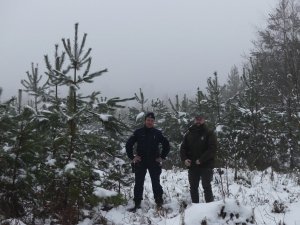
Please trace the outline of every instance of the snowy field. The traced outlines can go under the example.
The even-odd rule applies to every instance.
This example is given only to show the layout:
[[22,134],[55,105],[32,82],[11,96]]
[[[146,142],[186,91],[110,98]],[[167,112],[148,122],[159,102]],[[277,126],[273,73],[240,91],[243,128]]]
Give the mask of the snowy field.
[[[161,176],[161,182],[165,192],[164,197],[165,202],[163,210],[157,211],[154,203],[150,178],[147,172],[145,184],[144,199],[142,203],[142,208],[135,213],[127,212],[128,208],[134,206],[131,200],[128,205],[115,208],[107,212],[99,210],[98,217],[101,215],[107,219],[109,224],[123,225],[146,224],[171,225],[184,225],[206,224],[222,224],[273,224],[300,225],[300,195],[299,176],[274,173],[272,174],[270,169],[260,172],[244,172],[239,174],[239,181],[234,183],[233,174],[231,170],[226,171],[222,176],[222,183],[220,174],[215,170],[213,183],[212,184],[215,197],[215,202],[209,203],[204,203],[204,197],[201,184],[199,190],[201,203],[192,205],[189,193],[189,186],[187,178],[187,170],[164,170]],[[86,219],[79,224],[81,225],[93,225],[93,220]],[[126,194],[128,198],[132,198],[133,191],[133,185]],[[223,194],[224,192],[226,197],[224,202]]]
[[[234,182],[232,170],[227,170],[221,177],[216,170],[212,184],[215,197],[215,201],[211,203],[204,203],[203,191],[201,185],[199,189],[200,197],[200,204],[192,204],[189,193],[189,188],[186,170],[173,169],[168,171],[164,170],[161,176],[161,182],[164,189],[164,198],[165,204],[162,210],[157,211],[154,202],[149,174],[147,172],[144,190],[144,199],[142,202],[142,208],[138,209],[136,213],[128,212],[127,209],[133,206],[133,201],[130,200],[127,205],[117,207],[107,211],[101,210],[102,206],[96,209],[95,217],[82,221],[77,225],[109,224],[114,225],[139,225],[146,224],[169,225],[192,225],[199,224],[204,225],[229,224],[236,225],[253,224],[300,225],[300,195],[299,176],[275,173],[271,173],[271,168],[261,172],[240,172],[238,182]],[[132,200],[133,190],[133,183],[131,188],[123,191],[127,198]]]

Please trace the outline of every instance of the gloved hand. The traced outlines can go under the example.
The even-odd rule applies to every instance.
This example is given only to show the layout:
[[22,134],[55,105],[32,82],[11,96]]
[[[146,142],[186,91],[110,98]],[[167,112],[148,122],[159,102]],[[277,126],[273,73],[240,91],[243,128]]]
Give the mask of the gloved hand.
[[185,166],[189,167],[190,165],[191,167],[191,160],[190,159],[186,159],[184,162]]
[[195,163],[198,165],[202,164],[201,163],[199,159],[197,159]]
[[135,155],[134,159],[132,161],[133,163],[137,163],[141,161],[141,157],[137,155]]

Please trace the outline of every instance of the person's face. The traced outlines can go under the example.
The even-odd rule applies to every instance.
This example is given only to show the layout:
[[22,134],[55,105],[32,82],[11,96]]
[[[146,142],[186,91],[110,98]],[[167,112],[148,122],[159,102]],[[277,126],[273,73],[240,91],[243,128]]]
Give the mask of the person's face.
[[202,117],[196,117],[194,121],[194,123],[198,126],[202,125],[203,123],[204,125],[205,119]]
[[145,125],[147,128],[151,128],[154,127],[154,122],[156,121],[152,118],[148,118],[148,116],[145,120]]

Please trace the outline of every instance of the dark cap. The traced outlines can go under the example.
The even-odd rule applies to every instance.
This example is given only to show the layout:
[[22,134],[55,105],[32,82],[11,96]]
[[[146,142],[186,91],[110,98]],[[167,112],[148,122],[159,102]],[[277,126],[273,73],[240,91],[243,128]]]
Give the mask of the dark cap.
[[155,116],[153,112],[148,112],[145,116],[145,121],[146,119],[147,118],[151,118],[155,120]]
[[195,115],[195,119],[200,119],[205,117],[204,114],[199,114],[201,113]]

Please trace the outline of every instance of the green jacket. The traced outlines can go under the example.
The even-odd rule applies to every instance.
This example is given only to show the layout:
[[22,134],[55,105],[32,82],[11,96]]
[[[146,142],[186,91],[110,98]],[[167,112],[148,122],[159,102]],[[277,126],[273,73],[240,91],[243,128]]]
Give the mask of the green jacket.
[[199,166],[195,164],[196,160],[200,161],[199,167],[208,168],[214,168],[214,161],[217,148],[217,140],[216,136],[213,131],[209,130],[205,124],[198,126],[194,124],[189,129],[185,136],[180,148],[180,156],[182,161],[188,159],[192,160],[192,166]]

